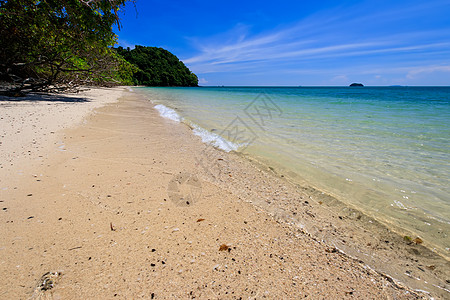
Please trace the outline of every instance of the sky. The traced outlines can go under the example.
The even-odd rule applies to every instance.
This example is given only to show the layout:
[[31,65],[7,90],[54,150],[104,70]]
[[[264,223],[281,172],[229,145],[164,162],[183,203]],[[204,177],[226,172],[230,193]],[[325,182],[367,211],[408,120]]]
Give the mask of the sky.
[[121,29],[114,28],[118,38],[118,45],[132,48],[136,45],[162,47],[173,53],[199,77],[199,86],[340,86],[358,82],[371,86],[401,85],[416,86],[450,86],[450,0],[419,0],[317,1],[261,0],[257,1],[173,0],[137,0],[134,7],[130,2],[121,13]]

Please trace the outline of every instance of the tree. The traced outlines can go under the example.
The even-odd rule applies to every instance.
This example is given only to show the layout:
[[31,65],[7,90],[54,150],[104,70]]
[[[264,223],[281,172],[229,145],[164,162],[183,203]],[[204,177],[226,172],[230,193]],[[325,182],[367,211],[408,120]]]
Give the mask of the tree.
[[132,51],[130,48],[117,47],[117,53],[119,54],[126,60],[137,67],[138,71],[133,75],[134,84],[138,85],[157,86],[198,86],[198,77],[193,73],[172,53],[162,48],[141,46],[137,45]]
[[127,0],[17,0],[0,0],[0,79],[11,83],[11,90],[15,92],[24,91],[47,91],[65,89],[70,86],[89,83],[122,82],[131,80],[133,67],[123,59],[111,48],[116,43],[116,36],[112,30],[114,24],[120,26],[118,13]]

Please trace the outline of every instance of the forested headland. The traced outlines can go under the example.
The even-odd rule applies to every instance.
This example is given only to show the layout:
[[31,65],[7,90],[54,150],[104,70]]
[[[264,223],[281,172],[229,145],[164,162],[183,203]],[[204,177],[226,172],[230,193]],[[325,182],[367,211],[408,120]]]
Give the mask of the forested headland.
[[133,75],[133,82],[135,85],[158,86],[198,86],[198,77],[193,73],[172,53],[162,48],[141,46],[137,45],[134,49],[127,48],[119,47],[116,49],[118,54],[123,57],[126,61],[132,64],[137,68]]
[[0,0],[0,93],[8,95],[18,96],[31,92],[58,92],[70,90],[82,85],[120,85],[197,86],[197,77],[172,54],[164,49],[138,46],[132,50],[113,47],[117,42],[117,36],[113,31],[113,25],[121,29],[120,12],[125,6],[127,0],[82,0],[60,1],[43,0],[39,1],[29,0]]

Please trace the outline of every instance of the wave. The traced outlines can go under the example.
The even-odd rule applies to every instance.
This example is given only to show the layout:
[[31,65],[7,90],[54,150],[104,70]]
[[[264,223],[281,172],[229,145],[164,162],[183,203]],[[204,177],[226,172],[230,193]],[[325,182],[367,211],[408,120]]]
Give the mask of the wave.
[[211,132],[193,123],[191,125],[193,129],[193,133],[198,136],[201,137],[203,143],[209,144],[226,152],[234,151],[238,151],[239,145],[233,143],[225,139],[219,135]]
[[180,116],[176,111],[161,104],[157,104],[159,105],[155,105],[154,108],[159,111],[160,115],[165,118],[178,122],[180,122],[183,120]]
[[[225,139],[219,135],[211,132],[203,128],[192,122],[186,121],[187,124],[193,129],[193,133],[201,138],[203,143],[208,144],[227,152],[233,151],[237,151],[240,145],[231,142]],[[154,107],[159,113],[162,117],[178,122],[185,121],[176,111],[161,104],[159,104],[154,106]]]

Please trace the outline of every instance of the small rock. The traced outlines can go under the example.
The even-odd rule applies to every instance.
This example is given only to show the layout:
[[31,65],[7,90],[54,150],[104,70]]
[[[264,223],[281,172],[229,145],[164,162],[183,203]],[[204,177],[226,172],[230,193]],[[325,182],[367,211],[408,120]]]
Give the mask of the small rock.
[[219,247],[219,251],[225,251],[229,249],[229,246],[225,245],[227,244],[223,244]]
[[422,244],[423,242],[424,241],[420,238],[418,237],[416,238],[412,241],[416,244]]

